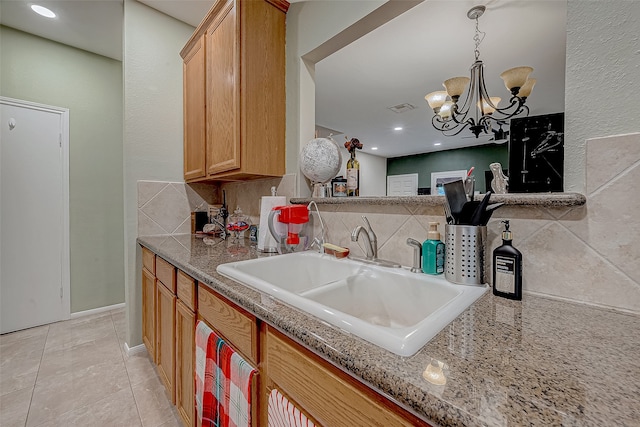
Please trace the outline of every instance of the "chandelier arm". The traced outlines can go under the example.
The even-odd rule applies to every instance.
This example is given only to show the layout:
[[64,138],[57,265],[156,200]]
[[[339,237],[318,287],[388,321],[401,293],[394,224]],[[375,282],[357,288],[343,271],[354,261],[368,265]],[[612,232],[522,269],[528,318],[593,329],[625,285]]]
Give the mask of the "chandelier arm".
[[483,64],[481,60],[476,60],[471,68],[471,78],[465,95],[465,99],[463,104],[461,108],[457,108],[457,102],[456,105],[456,109],[459,113],[460,118],[457,120],[461,122],[465,120],[467,116],[474,104],[473,100],[475,93],[478,89],[476,86],[478,80],[477,75],[478,69],[482,69]]
[[529,112],[529,107],[525,104],[525,100],[516,96],[513,96],[510,101],[510,105],[503,108],[496,108],[496,112],[504,116],[503,119],[507,119],[515,116],[525,112],[528,116]]
[[436,130],[440,131],[447,136],[454,136],[458,134],[468,127],[470,125],[474,125],[469,120],[460,122],[456,121],[449,120],[445,121],[441,119],[439,115],[435,114],[432,118],[432,124]]
[[457,107],[458,106],[454,105],[451,118],[452,121],[459,125],[465,124],[466,125],[474,125],[474,119],[472,118],[467,118],[468,111],[462,112],[463,113],[458,113]]
[[478,5],[469,10],[467,17],[475,21],[475,34],[474,38],[475,46],[474,52],[475,60],[470,69],[471,79],[462,104],[459,108],[460,96],[452,97],[451,110],[444,119],[438,112],[432,118],[432,125],[446,136],[456,136],[468,127],[477,139],[481,133],[490,134],[492,129],[492,122],[502,125],[507,123],[504,121],[523,113],[529,114],[529,107],[525,105],[526,97],[519,97],[517,89],[513,91],[507,107],[498,108],[499,99],[494,103],[489,95],[484,78],[484,65],[480,57],[479,47],[486,36],[485,32],[480,31],[478,18],[484,13],[486,6]]

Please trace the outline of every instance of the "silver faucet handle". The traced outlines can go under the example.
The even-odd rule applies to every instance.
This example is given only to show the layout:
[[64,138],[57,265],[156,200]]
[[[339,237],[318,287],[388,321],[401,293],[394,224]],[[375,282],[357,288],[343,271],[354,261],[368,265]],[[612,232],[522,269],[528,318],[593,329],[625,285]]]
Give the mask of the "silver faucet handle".
[[414,273],[424,273],[421,267],[422,257],[422,244],[416,240],[411,238],[407,238],[406,243],[414,248],[414,253],[413,266],[410,271]]
[[317,247],[319,253],[324,253],[324,242],[322,238],[316,237],[312,240],[311,246],[310,244],[309,249],[311,249],[315,247]]

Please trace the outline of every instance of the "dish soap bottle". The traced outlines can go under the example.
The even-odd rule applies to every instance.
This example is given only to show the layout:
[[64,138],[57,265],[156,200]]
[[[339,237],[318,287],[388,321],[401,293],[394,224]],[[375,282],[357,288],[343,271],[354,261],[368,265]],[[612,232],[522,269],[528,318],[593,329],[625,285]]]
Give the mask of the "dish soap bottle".
[[440,239],[440,234],[438,231],[439,222],[429,222],[428,238],[423,243],[423,247],[422,251],[423,255],[423,264],[422,268],[424,273],[435,275],[442,274],[444,271],[445,245]]
[[512,246],[512,234],[509,228],[509,219],[501,222],[505,224],[505,229],[502,233],[503,244],[494,250],[493,255],[493,294],[502,297],[515,300],[522,300],[522,253]]

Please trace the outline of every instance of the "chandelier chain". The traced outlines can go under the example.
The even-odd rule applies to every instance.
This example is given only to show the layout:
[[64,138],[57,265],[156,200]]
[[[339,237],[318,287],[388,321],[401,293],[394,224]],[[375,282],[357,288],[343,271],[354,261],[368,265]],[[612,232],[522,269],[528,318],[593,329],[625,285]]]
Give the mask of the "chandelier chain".
[[486,35],[486,33],[479,30],[479,20],[477,16],[475,19],[476,22],[474,39],[475,43],[475,50],[474,48],[475,59],[478,60],[480,55],[479,48],[480,45],[484,39]]

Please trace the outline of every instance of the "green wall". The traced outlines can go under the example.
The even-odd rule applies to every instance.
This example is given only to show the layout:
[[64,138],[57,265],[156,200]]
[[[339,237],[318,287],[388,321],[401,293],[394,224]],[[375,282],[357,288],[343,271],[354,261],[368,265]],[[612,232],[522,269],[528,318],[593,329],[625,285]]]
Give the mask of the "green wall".
[[474,173],[476,181],[476,190],[484,194],[485,186],[484,170],[489,170],[489,163],[498,162],[506,169],[508,164],[508,149],[507,144],[500,145],[491,144],[481,146],[442,151],[387,159],[387,175],[395,175],[415,173],[419,174],[418,187],[431,187],[431,173],[453,170],[466,170],[475,166]]
[[0,92],[3,96],[66,108],[70,109],[70,158],[69,162],[71,309],[72,313],[124,302],[123,145],[123,125],[122,66],[121,62],[51,41],[3,26],[0,30]]

